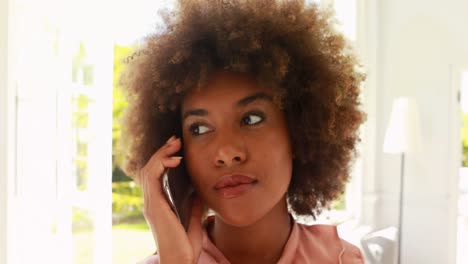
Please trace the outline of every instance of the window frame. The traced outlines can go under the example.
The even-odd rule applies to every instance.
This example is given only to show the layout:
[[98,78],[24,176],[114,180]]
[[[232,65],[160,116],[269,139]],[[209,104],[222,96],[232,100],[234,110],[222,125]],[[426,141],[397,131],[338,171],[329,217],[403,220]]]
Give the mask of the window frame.
[[0,247],[0,263],[8,263],[11,255],[11,247],[9,243],[11,239],[11,232],[8,227],[11,222],[11,216],[14,185],[14,178],[15,156],[14,150],[15,136],[14,130],[15,110],[14,90],[11,76],[13,75],[13,64],[15,52],[15,46],[13,42],[12,33],[13,20],[14,16],[12,5],[10,0],[4,0],[0,2],[0,99],[0,209]]

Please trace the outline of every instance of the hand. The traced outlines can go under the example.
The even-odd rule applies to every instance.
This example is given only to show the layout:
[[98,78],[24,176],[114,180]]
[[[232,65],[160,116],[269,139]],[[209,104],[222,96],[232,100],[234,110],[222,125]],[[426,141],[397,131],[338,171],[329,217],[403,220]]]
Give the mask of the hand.
[[152,231],[158,250],[160,263],[195,263],[200,255],[202,246],[202,228],[201,224],[202,210],[202,205],[201,200],[197,197],[194,198],[191,217],[187,234],[164,195],[161,184],[161,178],[166,168],[175,168],[181,163],[181,157],[170,156],[180,150],[182,144],[180,139],[173,136],[168,140],[166,144],[156,151],[144,167],[140,170],[140,180],[144,195],[144,215]]

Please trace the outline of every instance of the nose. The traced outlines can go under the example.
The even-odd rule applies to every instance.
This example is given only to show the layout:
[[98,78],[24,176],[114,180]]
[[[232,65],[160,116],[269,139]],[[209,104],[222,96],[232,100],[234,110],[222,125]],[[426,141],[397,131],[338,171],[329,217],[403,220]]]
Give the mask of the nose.
[[235,165],[239,165],[245,162],[247,158],[247,154],[246,152],[245,145],[240,140],[233,137],[225,137],[225,139],[222,139],[218,142],[220,143],[216,152],[215,158],[214,162],[216,167],[230,167]]

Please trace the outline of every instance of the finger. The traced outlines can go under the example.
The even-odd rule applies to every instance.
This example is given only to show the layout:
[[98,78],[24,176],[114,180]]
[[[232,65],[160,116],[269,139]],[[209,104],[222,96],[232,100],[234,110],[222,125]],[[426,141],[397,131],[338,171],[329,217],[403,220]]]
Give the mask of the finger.
[[201,225],[202,218],[201,220],[203,208],[201,200],[197,197],[193,199],[192,206],[190,221],[189,224],[189,234],[197,234],[199,230],[200,232],[202,229],[202,223]]
[[153,163],[156,161],[155,160],[164,158],[170,156],[174,154],[181,149],[181,147],[182,143],[180,138],[176,138],[172,140],[171,139],[154,153],[148,162],[149,163]]
[[161,194],[161,186],[160,181],[161,177],[164,172],[165,168],[161,160],[154,160],[153,162],[149,162],[141,171],[140,179],[144,196],[145,204],[149,205],[152,200],[152,198],[155,194],[157,196]]
[[166,143],[170,143],[171,142],[177,138],[175,135],[172,135],[166,142]]
[[176,152],[180,150],[182,143],[181,139],[180,138],[176,138],[167,143],[161,148],[160,149],[161,154],[167,156],[173,155]]
[[144,169],[146,173],[145,177],[148,182],[158,182],[167,168],[173,168],[177,167],[180,163],[182,159],[183,158],[179,156],[175,156],[173,157],[167,157],[160,160],[156,160],[152,163],[147,165],[149,166]]
[[174,168],[178,166],[181,162],[182,158],[181,156],[174,156],[170,157],[167,157],[161,160],[161,163],[164,168]]
[[154,195],[161,197],[161,178],[166,168],[175,168],[180,164],[182,157],[179,157],[167,157],[162,160],[158,160],[152,164],[148,164],[148,167],[145,167],[141,180],[144,197],[145,204],[149,205],[153,199]]
[[143,184],[150,186],[155,186],[151,183],[155,183],[159,182],[162,175],[167,168],[173,168],[177,167],[180,163],[183,157],[177,156],[167,157],[160,160],[154,160],[154,162],[148,164],[141,170],[140,174],[140,179]]

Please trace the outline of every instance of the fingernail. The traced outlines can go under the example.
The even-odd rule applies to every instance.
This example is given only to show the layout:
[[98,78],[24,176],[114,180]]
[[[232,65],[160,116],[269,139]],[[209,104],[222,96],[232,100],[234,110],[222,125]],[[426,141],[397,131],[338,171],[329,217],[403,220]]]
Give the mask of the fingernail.
[[167,143],[169,143],[175,140],[176,139],[175,135],[171,136],[166,142]]

